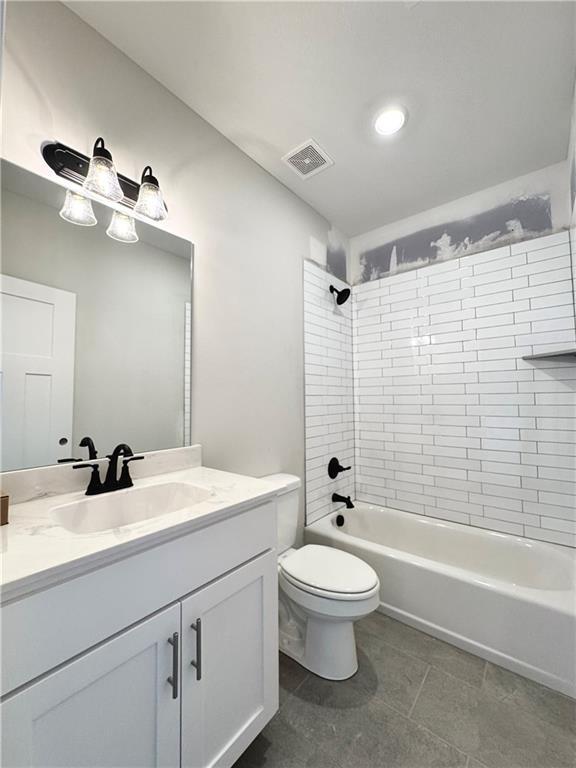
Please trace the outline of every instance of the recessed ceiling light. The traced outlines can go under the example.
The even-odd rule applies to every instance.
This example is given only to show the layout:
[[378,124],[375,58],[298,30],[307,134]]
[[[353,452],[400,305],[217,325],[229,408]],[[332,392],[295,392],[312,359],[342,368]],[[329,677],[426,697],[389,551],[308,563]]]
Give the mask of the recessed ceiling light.
[[381,112],[376,119],[374,125],[376,132],[384,136],[389,136],[399,131],[403,126],[406,120],[406,114],[404,110],[398,106],[394,108],[389,108]]

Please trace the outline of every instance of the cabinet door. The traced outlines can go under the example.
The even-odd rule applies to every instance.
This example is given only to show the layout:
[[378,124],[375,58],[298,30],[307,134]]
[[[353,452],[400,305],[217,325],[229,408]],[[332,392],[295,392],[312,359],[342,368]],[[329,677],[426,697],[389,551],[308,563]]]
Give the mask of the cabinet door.
[[167,680],[179,663],[179,641],[180,609],[179,605],[167,609],[71,662],[6,699],[2,706],[2,768],[21,766],[40,768],[141,768],[156,766],[179,766],[180,702],[173,687]]
[[187,768],[230,767],[278,709],[277,560],[275,552],[269,552],[234,571],[182,602],[182,765]]

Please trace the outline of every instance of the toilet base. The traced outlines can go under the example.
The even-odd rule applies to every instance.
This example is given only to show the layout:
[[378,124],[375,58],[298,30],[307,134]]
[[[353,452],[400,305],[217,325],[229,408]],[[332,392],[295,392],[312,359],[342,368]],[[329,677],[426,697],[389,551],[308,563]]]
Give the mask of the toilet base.
[[340,681],[351,678],[358,670],[358,664],[354,632],[354,623],[350,621],[327,621],[309,616],[304,621],[306,627],[299,627],[298,636],[281,626],[279,639],[281,652],[293,659],[306,669],[324,679]]
[[280,576],[279,603],[279,645],[281,651],[318,676],[331,680],[345,680],[354,675],[358,668],[358,663],[354,631],[354,623],[376,609],[379,601],[377,586],[365,599],[347,601],[329,600],[303,592],[292,585]]

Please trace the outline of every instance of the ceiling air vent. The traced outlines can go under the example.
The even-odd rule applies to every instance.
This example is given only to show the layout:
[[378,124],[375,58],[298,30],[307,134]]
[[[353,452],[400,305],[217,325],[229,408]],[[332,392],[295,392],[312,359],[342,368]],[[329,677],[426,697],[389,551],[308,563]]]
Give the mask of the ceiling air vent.
[[313,140],[309,140],[287,153],[282,159],[290,167],[302,178],[309,178],[314,175],[334,164],[334,162],[322,148]]

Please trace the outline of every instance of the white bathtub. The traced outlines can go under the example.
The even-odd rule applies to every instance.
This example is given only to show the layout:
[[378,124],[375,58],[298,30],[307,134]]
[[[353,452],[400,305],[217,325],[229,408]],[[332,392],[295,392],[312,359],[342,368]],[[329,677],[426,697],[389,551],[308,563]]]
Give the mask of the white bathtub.
[[567,548],[430,518],[387,508],[381,508],[358,502],[353,510],[343,512],[345,520],[343,527],[337,527],[335,513],[305,528],[305,541],[338,547],[361,557],[377,571],[381,583],[380,611],[439,638],[569,695],[576,696],[576,553]]

